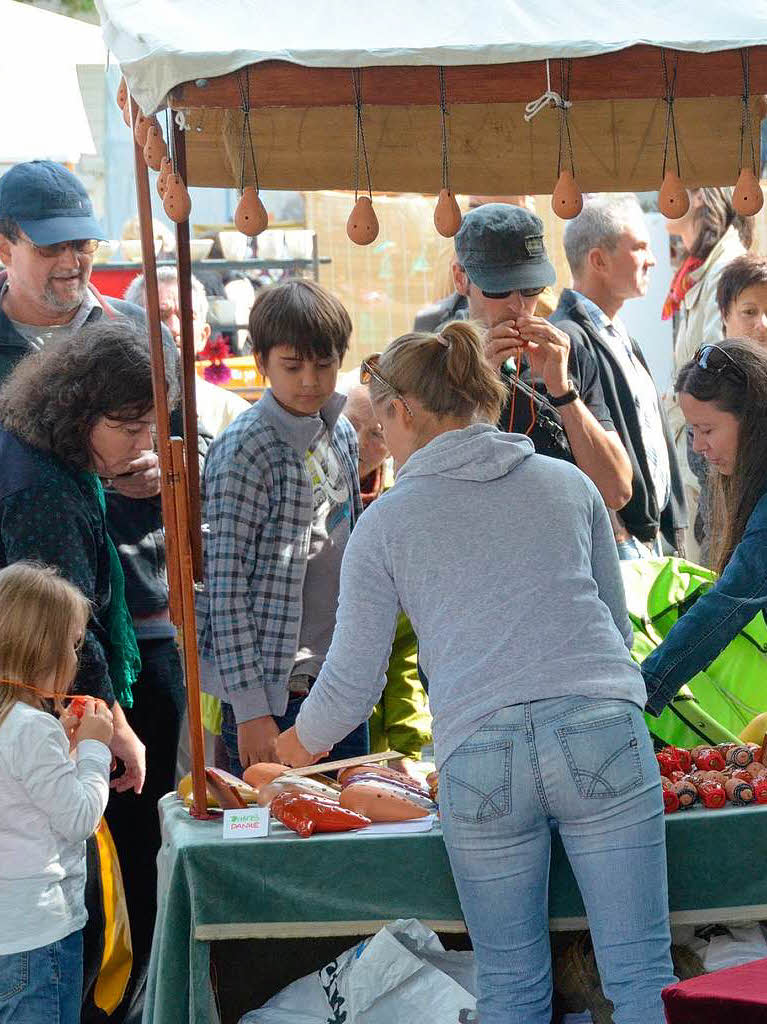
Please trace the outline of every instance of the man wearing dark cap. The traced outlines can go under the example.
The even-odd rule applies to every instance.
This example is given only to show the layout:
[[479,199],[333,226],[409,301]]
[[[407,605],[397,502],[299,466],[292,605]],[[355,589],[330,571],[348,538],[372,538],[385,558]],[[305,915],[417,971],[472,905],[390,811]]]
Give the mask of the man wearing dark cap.
[[605,405],[596,364],[588,351],[535,312],[538,296],[555,281],[555,271],[545,252],[542,221],[528,209],[503,203],[488,203],[466,213],[456,239],[456,254],[452,269],[456,290],[468,300],[468,317],[487,325],[486,357],[508,383],[510,395],[498,426],[530,435],[539,453],[572,461],[597,485],[608,507],[621,508],[631,497],[631,465]]
[[[185,704],[183,676],[169,613],[159,492],[160,476],[157,455],[149,450],[133,463],[132,470],[106,488],[107,526],[124,570],[126,599],[134,622],[143,666],[133,692],[134,706],[126,714],[116,704],[113,709],[115,725],[113,752],[125,763],[125,772],[108,804],[107,817],[119,852],[131,923],[134,954],[134,980],[139,992],[147,966],[153,925],[156,882],[155,858],[160,844],[157,799],[174,786],[176,748]],[[63,166],[46,160],[14,165],[0,180],[0,260],[6,269],[0,273],[0,382],[25,356],[74,334],[87,322],[103,316],[125,316],[145,326],[145,311],[128,302],[103,298],[89,282],[97,242],[106,237],[94,216],[91,202],[81,182]],[[175,347],[169,334],[165,340],[166,359],[177,360]],[[133,1006],[128,1020],[140,1020],[140,999]]]

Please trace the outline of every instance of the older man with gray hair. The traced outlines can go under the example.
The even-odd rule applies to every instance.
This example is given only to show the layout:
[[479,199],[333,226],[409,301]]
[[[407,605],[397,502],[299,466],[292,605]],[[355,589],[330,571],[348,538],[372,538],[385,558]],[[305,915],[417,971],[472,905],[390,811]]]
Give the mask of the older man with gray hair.
[[[211,437],[217,437],[249,404],[245,399],[196,375],[196,393],[198,421]],[[177,268],[170,266],[164,266],[157,269],[159,300],[161,318],[179,348],[181,343],[181,328]],[[194,349],[196,354],[203,350],[210,335],[210,326],[207,320],[209,304],[203,285],[196,277],[191,276]],[[139,275],[131,283],[125,293],[125,300],[143,308],[146,304],[145,280],[143,275]]]
[[675,450],[658,392],[639,345],[629,334],[617,315],[626,300],[646,295],[649,272],[655,264],[645,219],[634,193],[592,196],[586,200],[582,212],[567,224],[564,235],[565,252],[573,277],[573,288],[564,290],[550,322],[587,347],[596,361],[607,407],[633,467],[632,495],[626,506],[610,514],[621,559],[648,557],[662,553],[661,538],[670,549],[683,553],[683,532],[687,524],[685,501]]

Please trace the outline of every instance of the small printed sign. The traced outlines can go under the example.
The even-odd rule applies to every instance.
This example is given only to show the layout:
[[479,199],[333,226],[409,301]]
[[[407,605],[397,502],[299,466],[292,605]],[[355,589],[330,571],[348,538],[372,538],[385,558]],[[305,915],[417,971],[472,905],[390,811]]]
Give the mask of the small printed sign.
[[255,807],[244,809],[233,809],[224,811],[223,829],[223,839],[228,840],[247,839],[267,836],[269,832],[269,807]]

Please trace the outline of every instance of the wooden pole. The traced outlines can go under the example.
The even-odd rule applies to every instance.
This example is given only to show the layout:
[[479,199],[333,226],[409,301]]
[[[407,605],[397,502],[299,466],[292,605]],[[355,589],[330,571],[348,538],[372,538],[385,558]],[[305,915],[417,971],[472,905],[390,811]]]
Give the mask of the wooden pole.
[[172,487],[181,589],[180,593],[183,619],[182,646],[187,697],[188,723],[191,745],[192,779],[192,801],[191,813],[194,817],[204,819],[212,817],[207,810],[207,804],[201,700],[196,625],[192,550],[190,541],[191,525],[189,521],[187,481],[192,475],[197,476],[197,459],[188,455],[189,451],[196,452],[196,446],[186,447],[187,456],[185,461],[185,444],[180,438],[171,438],[170,445],[172,468]]
[[[184,433],[187,453],[197,452],[197,410],[192,288],[191,282],[190,233],[189,220],[176,224],[177,268],[181,333],[181,353]],[[188,457],[186,463],[190,540],[194,581],[202,582],[203,568],[199,459]],[[175,169],[185,183],[187,178],[185,134],[172,117],[173,149],[175,160]]]
[[[166,562],[169,588],[169,605],[171,621],[179,628],[183,627],[180,598],[181,589],[170,479],[172,468],[170,446],[170,418],[166,387],[165,363],[160,316],[150,190],[148,172],[143,153],[134,136],[134,161],[141,242],[144,271],[146,316],[150,347],[158,453],[160,463],[162,515],[165,531]],[[131,96],[130,101],[132,133],[139,108]]]

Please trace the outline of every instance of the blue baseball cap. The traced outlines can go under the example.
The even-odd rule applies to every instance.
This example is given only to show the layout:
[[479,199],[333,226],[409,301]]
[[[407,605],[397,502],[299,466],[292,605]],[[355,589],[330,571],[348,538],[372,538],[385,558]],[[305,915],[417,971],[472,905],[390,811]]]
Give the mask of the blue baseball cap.
[[543,288],[556,282],[556,271],[547,256],[543,238],[543,223],[539,217],[524,208],[504,203],[487,203],[465,213],[455,240],[457,258],[472,282],[485,293],[500,294],[526,289]]
[[92,204],[84,187],[77,177],[60,164],[49,161],[33,161],[15,165],[0,178],[0,218],[6,217],[14,220],[33,243],[40,246],[50,245],[61,242],[88,239],[106,240],[106,235],[94,217]]

